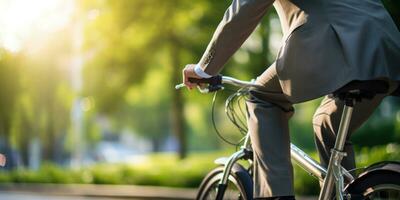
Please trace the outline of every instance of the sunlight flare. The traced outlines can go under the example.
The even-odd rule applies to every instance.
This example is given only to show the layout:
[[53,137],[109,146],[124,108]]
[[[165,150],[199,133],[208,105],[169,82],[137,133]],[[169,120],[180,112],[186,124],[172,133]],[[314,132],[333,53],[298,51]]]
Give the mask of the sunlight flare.
[[2,47],[13,52],[17,52],[23,47],[26,42],[34,40],[46,38],[46,35],[66,26],[71,19],[74,7],[74,1],[58,0],[41,0],[37,1],[23,0],[0,0],[0,26],[2,27],[0,33],[0,43]]

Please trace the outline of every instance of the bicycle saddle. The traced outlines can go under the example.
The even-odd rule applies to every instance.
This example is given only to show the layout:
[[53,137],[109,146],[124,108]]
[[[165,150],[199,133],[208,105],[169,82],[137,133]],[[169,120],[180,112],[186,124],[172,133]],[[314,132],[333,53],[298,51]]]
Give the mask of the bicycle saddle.
[[342,100],[350,99],[354,99],[358,101],[360,101],[363,99],[371,99],[377,94],[382,94],[387,93],[389,88],[389,84],[386,81],[382,80],[370,80],[362,81],[356,80],[350,82],[344,86],[333,92],[333,96],[338,98]]

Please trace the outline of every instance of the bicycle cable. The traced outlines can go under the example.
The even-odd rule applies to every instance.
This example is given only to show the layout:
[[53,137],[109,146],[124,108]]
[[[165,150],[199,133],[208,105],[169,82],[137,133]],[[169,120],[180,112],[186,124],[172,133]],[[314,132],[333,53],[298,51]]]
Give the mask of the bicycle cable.
[[230,141],[223,137],[221,133],[219,131],[216,125],[215,120],[215,104],[216,102],[217,90],[214,94],[212,102],[212,109],[211,113],[212,121],[214,129],[215,130],[218,137],[225,142],[229,144],[235,146],[237,146],[241,143],[235,143]]
[[[226,113],[231,122],[238,128],[240,132],[243,136],[247,134],[247,122],[245,122],[246,116],[245,112],[243,112],[243,109],[241,105],[244,98],[247,93],[247,91],[242,89],[237,91],[233,94],[227,99],[226,108]],[[240,112],[236,111],[239,110]]]
[[[242,107],[240,105],[245,98],[247,91],[243,89],[239,89],[232,94],[228,97],[225,103],[225,112],[229,119],[238,129],[242,136],[245,136],[247,133],[247,128],[246,124],[243,120],[246,114],[243,112]],[[236,143],[228,140],[228,139],[221,134],[216,125],[215,118],[215,106],[216,102],[217,92],[215,92],[215,93],[212,100],[212,112],[211,116],[214,129],[218,137],[226,143],[237,147],[244,141],[245,137],[243,137],[237,142]],[[235,109],[235,100],[237,103],[237,109]],[[239,114],[235,111],[238,109],[240,110],[240,114]]]

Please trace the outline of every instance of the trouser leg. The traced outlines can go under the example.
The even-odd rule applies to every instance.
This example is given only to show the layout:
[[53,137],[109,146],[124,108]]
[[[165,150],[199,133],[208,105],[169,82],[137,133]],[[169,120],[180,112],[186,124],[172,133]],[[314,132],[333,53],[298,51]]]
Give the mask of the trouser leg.
[[261,198],[283,196],[294,196],[293,185],[293,171],[290,156],[290,146],[288,125],[288,121],[293,112],[293,108],[291,103],[287,101],[280,87],[276,74],[275,67],[271,65],[256,81],[265,86],[265,90],[256,92],[252,91],[250,95],[250,99],[247,103],[249,116],[248,123],[254,154],[254,198]]
[[248,102],[249,118],[249,126],[254,154],[254,179],[255,183],[254,192],[254,197],[262,197],[285,196],[293,195],[293,178],[292,167],[290,159],[290,148],[288,126],[288,118],[287,114],[277,107],[271,104],[256,102]]

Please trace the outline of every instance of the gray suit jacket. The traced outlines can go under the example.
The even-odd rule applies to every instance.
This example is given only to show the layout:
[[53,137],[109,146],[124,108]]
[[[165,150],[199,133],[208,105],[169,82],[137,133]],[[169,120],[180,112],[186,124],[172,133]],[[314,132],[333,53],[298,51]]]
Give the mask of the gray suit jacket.
[[400,33],[382,4],[379,0],[233,0],[233,1],[216,30],[206,50],[199,63],[205,72],[211,75],[216,75],[231,56],[242,44],[253,31],[266,12],[269,7],[273,4],[279,16],[284,36],[284,43],[280,50],[276,59],[277,73],[284,93],[291,102],[296,103],[319,97],[330,93],[353,80],[366,80],[378,78],[388,78],[392,80],[400,80]]

